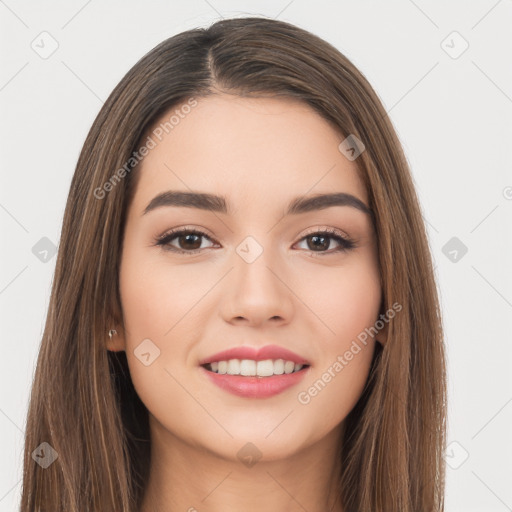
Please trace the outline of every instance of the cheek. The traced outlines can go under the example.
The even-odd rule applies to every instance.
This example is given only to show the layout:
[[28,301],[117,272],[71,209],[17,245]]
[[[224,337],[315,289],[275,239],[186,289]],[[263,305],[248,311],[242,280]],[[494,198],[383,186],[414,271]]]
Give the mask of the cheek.
[[362,257],[354,263],[337,269],[331,268],[317,269],[314,273],[309,271],[301,293],[319,325],[316,329],[322,335],[320,339],[325,340],[326,346],[342,349],[346,343],[355,338],[368,327],[374,325],[378,317],[381,300],[381,289],[378,269],[371,257]]
[[310,426],[312,437],[318,426],[318,418],[321,418],[321,434],[329,431],[341,423],[353,409],[360,397],[367,381],[374,348],[374,342],[360,347],[356,353],[351,352],[350,361],[346,356],[345,352],[341,353],[316,372],[309,381],[298,392],[297,398],[303,416]]
[[120,291],[125,321],[132,342],[136,342],[139,337],[154,337],[165,345],[167,340],[173,338],[183,325],[189,323],[194,317],[196,304],[206,295],[212,284],[208,278],[198,279],[197,272],[193,272],[191,267],[182,266],[166,262],[164,257],[149,257],[135,252],[131,253],[127,251],[123,258],[120,273]]
[[[136,391],[148,409],[156,416],[162,413],[162,406],[172,402],[187,404],[190,400],[178,383],[188,382],[190,366],[194,364],[191,351],[197,340],[201,340],[204,320],[210,313],[206,308],[209,303],[203,299],[218,279],[214,274],[204,271],[204,279],[198,279],[197,270],[190,266],[169,263],[156,249],[150,256],[147,252],[127,245],[121,262],[120,273],[120,291],[124,322],[126,330],[126,353],[131,376]],[[151,363],[145,366],[144,359]],[[148,352],[150,356],[140,357]]]
[[326,428],[332,428],[345,418],[359,399],[366,383],[375,347],[375,339],[371,336],[376,332],[371,330],[378,318],[381,298],[381,290],[378,270],[373,259],[360,258],[359,264],[334,272],[331,267],[324,276],[315,274],[316,287],[309,286],[313,292],[308,294],[308,304],[322,321],[321,336],[316,337],[320,348],[318,362],[310,377],[300,388],[297,398],[307,416],[312,417],[318,414],[324,419]]

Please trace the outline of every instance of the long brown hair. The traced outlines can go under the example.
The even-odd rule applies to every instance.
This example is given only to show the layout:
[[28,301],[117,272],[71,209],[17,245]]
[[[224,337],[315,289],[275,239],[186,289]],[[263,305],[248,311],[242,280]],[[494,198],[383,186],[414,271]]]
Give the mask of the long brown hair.
[[[408,165],[393,127],[376,93],[358,69],[332,45],[312,34],[289,23],[263,18],[250,17],[221,20],[208,27],[186,31],[162,42],[139,61],[116,86],[99,113],[85,141],[73,177],[66,206],[49,308],[34,378],[27,419],[21,511],[82,512],[97,511],[138,512],[150,465],[150,440],[147,410],[137,395],[130,378],[125,352],[107,352],[105,342],[109,327],[123,322],[118,277],[126,213],[135,188],[138,169],[134,155],[157,118],[174,106],[221,91],[242,96],[290,96],[308,104],[346,136],[355,135],[367,148],[356,160],[374,215],[383,296],[382,313],[398,302],[403,310],[389,323],[388,340],[383,349],[377,344],[365,392],[347,418],[339,455],[342,469],[338,488],[345,511],[399,512],[440,511],[444,509],[444,459],[446,419],[446,376],[441,315],[427,234]],[[32,454],[45,442],[52,447],[54,462],[44,469]]]

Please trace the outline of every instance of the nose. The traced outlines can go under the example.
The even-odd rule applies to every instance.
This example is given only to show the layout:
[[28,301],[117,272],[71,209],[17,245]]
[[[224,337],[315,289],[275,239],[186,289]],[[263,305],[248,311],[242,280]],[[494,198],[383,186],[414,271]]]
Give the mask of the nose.
[[281,324],[290,323],[293,313],[293,283],[288,283],[287,274],[273,252],[269,250],[265,250],[253,261],[244,259],[237,252],[233,256],[233,268],[225,284],[222,296],[222,314],[225,320],[230,323],[244,323],[251,326],[258,326],[270,321]]

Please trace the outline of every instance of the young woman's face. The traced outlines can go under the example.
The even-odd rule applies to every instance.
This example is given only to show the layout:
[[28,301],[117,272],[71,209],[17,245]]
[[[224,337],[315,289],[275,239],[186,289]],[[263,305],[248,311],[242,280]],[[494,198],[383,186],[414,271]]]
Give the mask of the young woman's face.
[[[309,106],[290,99],[251,99],[222,95],[198,99],[195,107],[173,109],[159,119],[145,144],[150,148],[140,167],[140,179],[127,218],[120,272],[120,289],[125,325],[109,348],[126,350],[131,376],[137,392],[150,413],[151,428],[159,438],[182,442],[232,460],[246,455],[271,459],[286,457],[336,433],[359,398],[368,375],[376,339],[363,333],[377,321],[381,299],[376,240],[369,214],[348,203],[290,209],[295,202],[323,194],[349,194],[368,206],[368,198],[355,166],[338,148],[344,138]],[[289,373],[294,359],[308,364],[300,370]],[[164,130],[159,124],[167,122],[176,109],[178,113]],[[202,363],[213,361],[217,374]],[[231,354],[215,356],[225,350],[235,350]],[[238,371],[249,375],[229,375]]]

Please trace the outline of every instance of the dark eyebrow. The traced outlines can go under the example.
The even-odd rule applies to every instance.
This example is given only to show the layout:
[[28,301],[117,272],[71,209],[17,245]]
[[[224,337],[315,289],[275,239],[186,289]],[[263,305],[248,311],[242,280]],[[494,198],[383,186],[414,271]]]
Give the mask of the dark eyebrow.
[[[153,198],[144,210],[143,215],[159,207],[171,206],[197,208],[214,212],[228,214],[228,208],[225,197],[205,193],[177,191],[167,191]],[[335,206],[349,206],[357,209],[371,216],[373,214],[366,204],[356,197],[347,193],[333,193],[329,194],[319,194],[311,196],[299,196],[291,201],[284,215],[294,215],[327,208]]]

